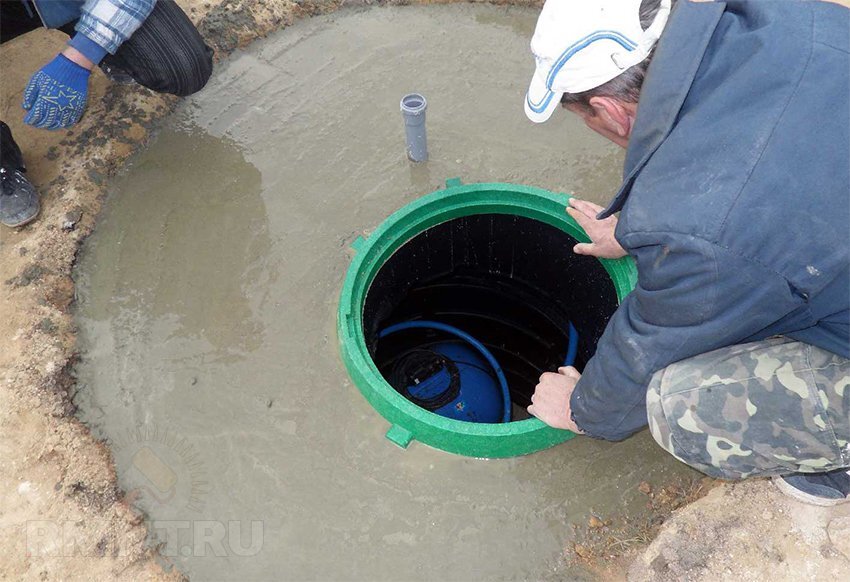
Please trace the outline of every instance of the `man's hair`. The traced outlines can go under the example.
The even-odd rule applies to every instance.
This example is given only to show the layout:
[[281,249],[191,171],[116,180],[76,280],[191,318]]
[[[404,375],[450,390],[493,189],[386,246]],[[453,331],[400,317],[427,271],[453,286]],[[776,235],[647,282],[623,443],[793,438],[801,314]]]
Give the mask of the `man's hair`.
[[[627,103],[638,103],[640,92],[647,70],[654,54],[654,48],[644,60],[628,69],[613,79],[595,88],[579,93],[564,93],[561,100],[562,105],[577,105],[593,115],[594,111],[590,104],[590,99],[599,96],[611,97]],[[652,23],[659,9],[661,0],[643,0],[640,7],[640,20],[643,30],[647,29]],[[671,2],[675,6],[676,0]]]

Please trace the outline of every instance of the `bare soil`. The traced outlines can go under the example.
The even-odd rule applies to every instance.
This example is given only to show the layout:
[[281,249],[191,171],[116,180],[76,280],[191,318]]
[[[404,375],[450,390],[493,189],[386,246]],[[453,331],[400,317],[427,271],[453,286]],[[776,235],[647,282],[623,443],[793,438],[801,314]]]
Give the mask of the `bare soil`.
[[[111,453],[74,415],[75,328],[69,309],[75,298],[71,272],[80,244],[94,229],[108,180],[144,144],[154,126],[171,111],[178,100],[134,86],[113,86],[97,71],[93,76],[88,111],[80,124],[68,131],[48,132],[24,126],[19,102],[28,77],[60,49],[66,38],[59,32],[35,31],[0,46],[0,117],[9,124],[24,153],[31,179],[42,195],[42,212],[37,222],[17,230],[0,227],[0,506],[0,579],[170,580],[182,577],[145,544],[147,533],[143,515],[131,505],[117,485]],[[850,566],[850,509],[808,508],[780,496],[767,481],[752,481],[740,485],[715,487],[703,498],[682,507],[711,488],[704,482],[669,492],[646,492],[651,516],[642,524],[623,523],[614,516],[588,516],[588,528],[566,554],[589,563],[600,577],[658,580],[840,579]],[[351,4],[373,5],[371,0],[178,0],[220,56],[291,23],[296,19]],[[518,0],[497,3],[540,5],[540,0]]]

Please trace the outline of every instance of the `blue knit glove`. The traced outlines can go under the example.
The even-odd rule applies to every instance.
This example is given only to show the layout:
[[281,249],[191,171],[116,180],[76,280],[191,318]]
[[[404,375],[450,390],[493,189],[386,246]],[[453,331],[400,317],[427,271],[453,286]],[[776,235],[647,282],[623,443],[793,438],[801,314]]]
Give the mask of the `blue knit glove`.
[[43,67],[32,76],[24,92],[22,106],[27,112],[24,122],[35,127],[53,130],[73,126],[82,116],[87,102],[87,87],[90,71],[59,54],[49,63]]

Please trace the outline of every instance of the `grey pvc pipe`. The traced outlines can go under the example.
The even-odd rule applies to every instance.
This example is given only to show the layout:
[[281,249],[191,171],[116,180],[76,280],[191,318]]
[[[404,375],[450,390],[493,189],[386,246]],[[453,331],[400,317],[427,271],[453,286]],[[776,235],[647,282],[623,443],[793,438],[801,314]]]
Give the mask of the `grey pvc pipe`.
[[411,93],[403,97],[400,104],[405,124],[408,158],[414,162],[423,162],[428,160],[426,128],[425,124],[426,118],[427,101],[421,94]]

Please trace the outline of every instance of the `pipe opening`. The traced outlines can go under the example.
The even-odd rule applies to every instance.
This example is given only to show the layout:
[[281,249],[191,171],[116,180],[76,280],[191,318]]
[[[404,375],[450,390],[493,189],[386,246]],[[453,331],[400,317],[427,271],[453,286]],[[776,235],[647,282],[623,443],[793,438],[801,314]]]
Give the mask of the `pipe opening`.
[[[511,420],[522,420],[541,372],[556,370],[567,358],[571,322],[579,333],[574,365],[581,371],[595,351],[595,347],[618,303],[612,279],[598,260],[571,252],[576,240],[558,228],[530,218],[504,214],[479,214],[456,218],[423,231],[401,246],[381,267],[368,290],[363,315],[364,336],[374,363],[387,381],[398,378],[399,361],[406,362],[412,352],[457,353],[458,348],[466,350],[463,360],[471,360],[469,343],[440,329],[413,327],[386,334],[383,330],[409,322],[436,322],[464,332],[482,344],[496,360],[506,379],[513,409]],[[477,369],[485,369],[496,386],[496,376],[482,359],[473,361]],[[423,356],[423,367],[428,365],[428,358]]]
[[414,93],[413,94],[409,94],[403,97],[401,101],[401,107],[403,112],[413,114],[417,114],[423,111],[427,104],[424,96]]

